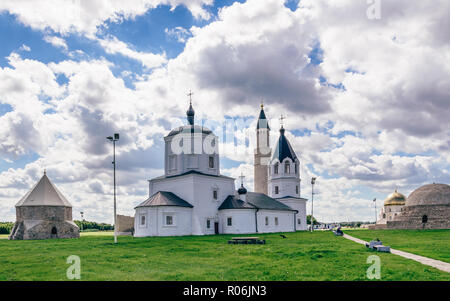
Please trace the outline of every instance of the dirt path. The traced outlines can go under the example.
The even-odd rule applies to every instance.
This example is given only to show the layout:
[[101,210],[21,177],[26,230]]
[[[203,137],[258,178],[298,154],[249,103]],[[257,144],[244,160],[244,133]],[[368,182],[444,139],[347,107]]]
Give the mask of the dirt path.
[[[448,273],[450,273],[450,263],[442,262],[444,261],[437,260],[422,256],[406,252],[394,249],[391,248],[391,253],[397,255],[401,256],[405,258],[414,260],[422,264],[424,264],[438,269],[444,271]],[[345,234],[344,233],[344,238],[348,239],[360,244],[365,245],[367,242],[349,235]]]

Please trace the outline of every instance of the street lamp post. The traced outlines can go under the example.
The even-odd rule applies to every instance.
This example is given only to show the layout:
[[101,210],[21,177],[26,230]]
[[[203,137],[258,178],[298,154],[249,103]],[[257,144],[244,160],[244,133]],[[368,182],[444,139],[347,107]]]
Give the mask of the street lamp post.
[[311,205],[312,203],[311,214],[311,231],[312,233],[314,229],[313,220],[314,222],[313,213],[313,202],[314,190],[314,186],[316,178],[317,177],[313,177],[311,178],[312,192],[312,201]]
[[113,163],[112,161],[114,173],[113,175],[114,181],[113,187],[114,185],[114,243],[117,243],[117,236],[116,217],[117,219],[116,210],[116,169],[115,150],[115,142],[119,140],[119,134],[115,132],[114,137],[110,136],[107,137],[107,139],[113,142]]
[[82,211],[80,212],[81,220],[81,224],[80,222],[81,228],[80,230],[83,230],[83,223],[84,217],[83,219],[84,212]]
[[375,225],[377,222],[377,213],[376,202],[376,198],[373,199],[373,200],[375,207]]

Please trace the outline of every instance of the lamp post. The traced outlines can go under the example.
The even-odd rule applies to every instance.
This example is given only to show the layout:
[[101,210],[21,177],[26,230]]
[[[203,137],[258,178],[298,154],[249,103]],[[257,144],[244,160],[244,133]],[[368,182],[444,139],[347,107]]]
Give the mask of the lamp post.
[[115,132],[114,137],[110,136],[107,137],[107,139],[113,142],[113,160],[112,165],[113,163],[114,176],[113,174],[114,180],[113,179],[114,183],[113,185],[114,187],[114,243],[117,243],[117,236],[116,217],[117,219],[116,210],[116,169],[115,150],[115,142],[119,140],[119,134]]
[[81,220],[81,224],[80,222],[81,228],[80,230],[83,230],[83,223],[84,217],[83,219],[84,212],[82,211],[80,212]]
[[316,177],[312,177],[311,179],[312,191],[312,201],[311,205],[312,203],[311,214],[311,231],[312,233],[314,229],[313,220],[314,220],[313,213],[313,202],[314,190],[314,186],[316,179]]
[[375,207],[375,225],[377,222],[377,215],[376,202],[376,198],[373,199],[373,200]]

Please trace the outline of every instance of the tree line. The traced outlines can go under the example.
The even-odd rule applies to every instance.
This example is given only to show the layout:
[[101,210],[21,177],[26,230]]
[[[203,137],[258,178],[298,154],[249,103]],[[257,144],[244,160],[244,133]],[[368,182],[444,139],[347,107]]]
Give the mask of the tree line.
[[11,231],[14,225],[14,223],[12,222],[0,222],[0,234],[10,234]]
[[114,230],[114,226],[110,224],[104,223],[100,223],[89,221],[84,221],[86,220],[81,221],[77,220],[74,220],[74,223],[81,229],[79,230],[87,231],[85,230],[96,231],[103,231]]
[[[81,229],[79,230],[87,231],[103,231],[114,230],[114,226],[106,223],[100,223],[89,221],[82,221],[74,220],[75,224]],[[0,234],[10,234],[14,224],[13,222],[0,222]]]

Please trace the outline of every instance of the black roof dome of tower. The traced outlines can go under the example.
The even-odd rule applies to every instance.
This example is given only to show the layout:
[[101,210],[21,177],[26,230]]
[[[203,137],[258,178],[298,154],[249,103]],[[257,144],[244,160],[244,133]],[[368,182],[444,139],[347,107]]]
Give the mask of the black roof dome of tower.
[[280,130],[280,136],[273,154],[272,160],[277,158],[281,163],[285,158],[289,158],[293,161],[294,161],[298,158],[297,157],[293,149],[285,135],[285,129],[282,127]]
[[257,129],[263,128],[267,128],[269,131],[270,129],[267,118],[266,117],[263,106],[261,106],[261,109],[257,123]]

